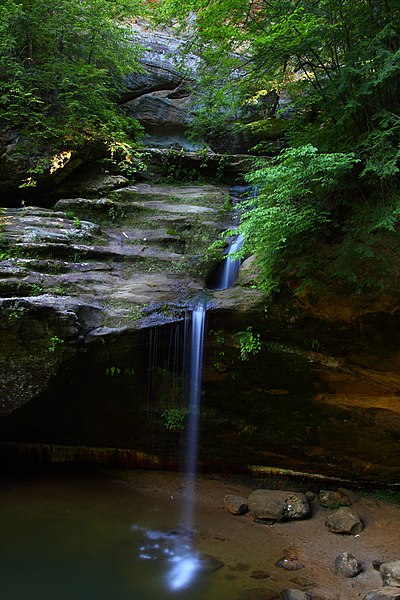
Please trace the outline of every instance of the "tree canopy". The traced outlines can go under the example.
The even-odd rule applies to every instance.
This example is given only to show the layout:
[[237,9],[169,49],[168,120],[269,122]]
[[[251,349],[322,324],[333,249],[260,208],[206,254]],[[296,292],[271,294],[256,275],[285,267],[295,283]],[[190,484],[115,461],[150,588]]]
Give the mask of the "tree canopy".
[[[286,143],[292,150],[286,150],[276,161],[259,160],[248,180],[258,187],[259,195],[255,209],[244,213],[241,227],[247,235],[246,250],[256,253],[261,267],[263,288],[270,291],[278,288],[279,274],[283,266],[292,271],[300,252],[314,259],[308,262],[315,267],[322,244],[330,243],[335,246],[335,273],[352,281],[357,289],[382,283],[382,264],[387,244],[396,254],[400,205],[399,180],[400,152],[400,5],[396,0],[232,0],[163,0],[164,15],[184,23],[189,14],[192,32],[188,43],[202,54],[209,80],[213,72],[213,100],[223,97],[222,89],[227,85],[231,109],[257,102],[272,91],[290,96],[291,103],[282,107],[273,117],[266,115],[260,125],[279,119],[283,127]],[[229,114],[225,107],[214,105],[214,114]],[[215,117],[210,110],[210,128]],[[206,119],[206,111],[200,111],[202,120]]]
[[135,16],[139,0],[57,0],[56,4],[43,0],[3,0],[0,9],[0,131],[16,130],[24,141],[24,150],[39,155],[60,150],[75,149],[93,141],[99,141],[111,147],[127,143],[126,130],[134,125],[118,112],[115,102],[117,92],[122,87],[122,74],[139,68],[138,51],[131,40],[126,18]]

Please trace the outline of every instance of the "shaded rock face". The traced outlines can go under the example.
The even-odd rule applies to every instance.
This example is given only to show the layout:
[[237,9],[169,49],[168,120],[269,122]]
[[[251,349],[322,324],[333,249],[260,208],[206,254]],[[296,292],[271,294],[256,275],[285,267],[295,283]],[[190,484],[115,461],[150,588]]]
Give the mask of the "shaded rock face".
[[[186,434],[168,430],[162,414],[168,409],[179,409],[187,421],[182,365],[187,357],[178,356],[190,310],[200,296],[205,298],[208,319],[202,393],[200,463],[208,468],[238,470],[268,478],[270,466],[285,474],[288,470],[363,481],[394,482],[398,480],[400,389],[398,342],[400,312],[389,306],[357,307],[353,298],[348,298],[346,313],[336,304],[323,307],[296,299],[268,303],[253,286],[253,264],[230,290],[213,291],[203,289],[212,263],[206,248],[229,223],[227,188],[218,186],[185,186],[134,184],[122,180],[112,193],[62,198],[53,209],[26,207],[8,210],[0,215],[3,241],[0,268],[0,362],[4,376],[0,384],[0,440],[21,445],[39,443],[38,457],[101,460],[112,464],[179,466]],[[258,353],[242,352],[239,332],[248,334],[248,328],[262,340]],[[328,507],[344,502],[342,493],[326,493]]]
[[[227,191],[225,187],[195,186],[186,188],[142,185],[121,188],[114,198],[77,198],[60,200],[53,210],[33,207],[6,210],[2,216],[3,254],[0,263],[0,320],[1,336],[0,363],[5,373],[0,383],[0,411],[4,416],[35,398],[47,394],[54,378],[64,381],[64,374],[59,372],[69,363],[82,358],[89,344],[102,343],[108,337],[117,339],[125,330],[130,341],[130,331],[183,318],[193,297],[200,293],[205,273],[208,268],[205,250],[217,235],[226,216]],[[114,368],[113,373],[119,373],[119,361],[129,373],[134,370],[128,357],[116,358],[103,365],[104,371]],[[143,373],[141,384],[144,395],[147,385],[147,374]],[[73,376],[74,385],[80,385]],[[102,444],[97,437],[93,442]]]
[[0,385],[0,415],[6,415],[22,406],[48,389],[52,378],[56,376],[65,363],[82,350],[82,341],[85,334],[102,322],[101,307],[69,299],[54,298],[50,296],[31,298],[0,299],[0,306],[2,317],[0,321],[0,366],[2,373]]
[[[133,38],[143,49],[143,56],[141,62],[145,72],[128,76],[126,80],[128,90],[124,97],[123,109],[131,116],[138,119],[145,129],[147,135],[143,142],[148,146],[180,147],[186,150],[194,150],[209,145],[213,151],[225,154],[238,154],[249,151],[252,146],[259,141],[253,134],[240,132],[233,126],[220,134],[194,143],[188,135],[188,127],[193,120],[194,102],[192,95],[192,89],[196,82],[201,61],[198,55],[185,54],[183,69],[182,62],[185,39],[180,39],[169,31],[149,31],[145,24],[138,23],[132,26]],[[246,122],[256,121],[275,113],[279,98],[274,94],[270,94],[249,109],[242,116]],[[272,136],[271,147],[281,136],[280,130]]]

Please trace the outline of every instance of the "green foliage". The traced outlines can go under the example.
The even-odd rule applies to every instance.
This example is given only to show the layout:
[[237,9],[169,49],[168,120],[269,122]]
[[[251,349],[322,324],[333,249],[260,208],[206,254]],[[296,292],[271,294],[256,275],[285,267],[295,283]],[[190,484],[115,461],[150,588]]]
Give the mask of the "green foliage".
[[223,369],[225,357],[225,337],[224,330],[220,329],[221,330],[213,330],[213,329],[209,331],[209,335],[213,337],[216,349],[214,357],[213,365],[216,371],[219,372]]
[[288,267],[288,260],[296,258],[300,251],[313,252],[325,226],[331,221],[332,203],[338,204],[344,177],[358,161],[352,153],[321,153],[313,146],[307,145],[302,147],[285,150],[279,157],[266,165],[260,160],[258,164],[259,168],[248,176],[248,181],[258,187],[258,196],[244,203],[246,210],[243,214],[240,230],[245,236],[244,252],[251,252],[256,254],[261,276],[261,286],[268,295],[279,289],[281,276]]
[[166,429],[173,431],[182,431],[184,428],[184,423],[186,412],[179,407],[170,408],[166,409],[162,412],[161,417],[163,418]]
[[32,175],[57,166],[51,156],[61,151],[78,149],[90,142],[103,142],[113,154],[121,153],[129,158],[131,151],[127,131],[137,132],[137,126],[118,111],[115,103],[116,95],[122,88],[122,74],[138,68],[138,50],[131,41],[126,19],[135,15],[139,0],[59,0],[55,5],[42,0],[5,0],[0,7],[0,130],[16,130],[24,142],[23,148],[20,144],[16,151],[32,154]]
[[387,502],[395,503],[396,504],[400,504],[400,491],[391,489],[385,489],[381,490],[375,490],[372,495],[375,499]]
[[126,217],[126,212],[124,208],[120,206],[116,205],[109,207],[108,215],[112,222],[115,223],[122,220]]
[[128,367],[120,367],[114,365],[110,367],[106,367],[105,371],[106,375],[113,377],[116,376],[127,376],[131,377],[134,376],[135,372],[134,368]]
[[8,320],[10,321],[14,321],[22,317],[27,311],[27,309],[23,307],[19,307],[16,309],[14,309],[9,312],[7,316]]
[[32,284],[30,287],[30,294],[33,296],[38,296],[43,294],[44,290],[43,286],[42,286],[39,284]]
[[65,342],[65,341],[57,336],[52,336],[50,339],[50,343],[47,349],[48,351],[53,353],[55,352],[57,347]]
[[255,355],[259,353],[262,347],[261,337],[259,333],[254,333],[251,326],[248,326],[245,330],[237,332],[234,337],[239,344],[240,350],[240,357],[242,361],[247,361],[250,355]]
[[400,68],[400,6],[397,0],[297,0],[271,0],[267,2],[190,0],[163,0],[164,14],[185,24],[186,15],[191,15],[188,47],[202,55],[204,76],[197,90],[197,127],[200,133],[209,135],[225,129],[225,134],[244,116],[240,109],[253,107],[257,114],[258,153],[267,151],[269,115],[263,100],[272,92],[290,97],[289,109],[285,103],[274,115],[287,141],[295,150],[285,151],[271,167],[259,164],[249,181],[260,187],[259,199],[244,217],[241,227],[247,238],[243,253],[255,251],[259,264],[262,286],[268,294],[280,288],[279,278],[295,271],[300,279],[308,277],[317,260],[321,244],[335,240],[338,250],[329,268],[332,275],[347,280],[356,290],[382,283],[395,272],[393,266],[385,267],[389,257],[384,240],[397,260],[398,211],[400,154],[399,145]]

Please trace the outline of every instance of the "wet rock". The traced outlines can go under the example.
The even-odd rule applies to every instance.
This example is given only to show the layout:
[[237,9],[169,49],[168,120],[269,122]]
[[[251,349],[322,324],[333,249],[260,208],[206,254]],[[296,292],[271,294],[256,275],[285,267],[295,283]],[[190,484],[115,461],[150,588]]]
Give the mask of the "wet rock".
[[314,583],[305,577],[299,576],[290,579],[291,582],[303,588],[310,587],[315,585],[315,583]]
[[397,587],[385,587],[387,588],[375,589],[368,592],[366,596],[364,596],[363,600],[387,600],[388,598],[392,600],[400,600],[400,589]]
[[246,563],[239,562],[228,566],[231,571],[244,572],[248,571],[250,569],[250,565]]
[[329,508],[336,508],[342,506],[350,506],[351,502],[347,496],[338,491],[337,492],[328,490],[321,490],[319,496],[319,502],[321,506]]
[[224,562],[210,555],[206,554],[202,554],[200,558],[200,565],[199,569],[201,573],[210,573],[218,570],[224,566]]
[[58,201],[55,205],[54,209],[61,211],[71,211],[88,210],[93,211],[93,215],[99,212],[108,212],[110,208],[115,207],[115,202],[107,198],[103,198],[103,197],[95,199],[79,197],[74,198],[65,198]]
[[339,489],[338,487],[338,492],[349,499],[350,503],[351,504],[355,503],[358,499],[358,495],[353,491],[346,488],[340,487]]
[[354,577],[359,574],[361,570],[361,566],[357,559],[353,555],[346,552],[344,552],[336,557],[335,562],[335,568],[337,573],[347,578]]
[[283,550],[283,556],[274,565],[278,567],[288,571],[294,571],[302,569],[305,565],[299,560],[299,553],[297,547],[291,546]]
[[248,507],[253,518],[259,521],[264,521],[268,520],[279,521],[289,519],[296,519],[309,517],[310,512],[310,507],[307,499],[303,494],[295,492],[274,490],[268,490],[260,489],[249,495],[248,502]]
[[312,600],[313,596],[313,595],[307,592],[296,589],[291,589],[290,588],[283,590],[280,594],[280,599],[283,600]]
[[380,567],[380,572],[383,582],[383,586],[391,586],[400,587],[400,560],[398,561],[389,562],[383,563]]
[[329,515],[325,523],[329,530],[335,533],[355,535],[359,534],[363,529],[363,525],[358,515],[354,510],[347,507],[342,507]]
[[249,577],[258,580],[265,579],[270,577],[270,575],[268,572],[261,570],[254,570],[250,573]]
[[297,560],[292,560],[282,557],[282,558],[278,560],[275,564],[275,566],[283,569],[287,571],[294,571],[299,570],[304,568],[305,566],[304,564]]
[[235,515],[240,515],[246,513],[248,510],[247,499],[241,496],[235,495],[226,495],[224,498],[224,505],[227,510],[231,513]]

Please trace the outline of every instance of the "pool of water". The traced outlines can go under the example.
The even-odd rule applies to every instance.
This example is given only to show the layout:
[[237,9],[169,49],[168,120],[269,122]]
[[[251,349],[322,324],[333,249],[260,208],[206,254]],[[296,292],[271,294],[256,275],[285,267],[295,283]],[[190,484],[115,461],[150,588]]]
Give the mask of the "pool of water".
[[32,474],[9,474],[1,478],[0,509],[0,600],[159,600],[175,598],[197,600],[231,600],[237,597],[235,582],[227,580],[205,563],[190,536],[179,533],[179,506],[172,506],[165,497],[144,492],[113,475],[91,469],[82,471],[56,471]]

